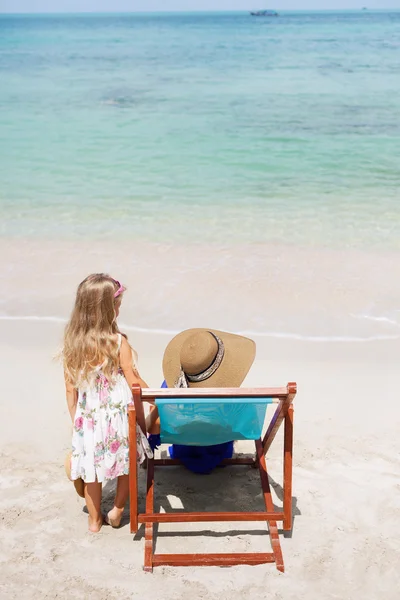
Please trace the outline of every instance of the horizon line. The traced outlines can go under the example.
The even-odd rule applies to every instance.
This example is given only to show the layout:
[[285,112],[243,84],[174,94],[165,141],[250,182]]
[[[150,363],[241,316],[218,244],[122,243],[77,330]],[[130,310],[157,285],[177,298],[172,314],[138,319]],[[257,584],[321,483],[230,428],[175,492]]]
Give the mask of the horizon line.
[[[159,10],[132,10],[128,11],[124,10],[105,10],[99,11],[95,10],[69,11],[62,10],[58,11],[37,11],[33,12],[21,11],[0,11],[0,15],[69,15],[84,14],[88,15],[97,14],[101,15],[114,14],[173,14],[177,13],[184,14],[233,14],[250,13],[250,9],[226,10],[227,9],[215,10],[211,9],[207,10],[184,10],[172,9],[167,11]],[[278,12],[283,13],[316,12],[314,13],[327,12],[383,12],[396,11],[400,12],[400,7],[392,7],[377,8],[359,7],[357,8],[343,8],[339,9],[331,8],[309,8],[283,9]]]

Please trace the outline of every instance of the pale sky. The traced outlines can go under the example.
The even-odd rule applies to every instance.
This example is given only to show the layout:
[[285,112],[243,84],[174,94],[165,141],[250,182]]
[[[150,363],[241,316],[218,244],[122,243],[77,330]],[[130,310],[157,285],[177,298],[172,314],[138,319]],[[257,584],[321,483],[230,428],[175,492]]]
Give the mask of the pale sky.
[[0,0],[0,12],[105,12],[162,11],[221,10],[248,10],[262,8],[269,8],[277,10],[314,9],[358,9],[365,5],[371,9],[400,8],[400,0]]

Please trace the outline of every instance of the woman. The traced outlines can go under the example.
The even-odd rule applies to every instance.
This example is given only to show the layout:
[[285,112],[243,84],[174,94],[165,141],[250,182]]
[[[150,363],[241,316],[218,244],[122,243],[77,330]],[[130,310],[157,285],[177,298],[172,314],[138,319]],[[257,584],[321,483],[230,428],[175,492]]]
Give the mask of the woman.
[[[210,329],[189,329],[175,336],[168,345],[165,351],[163,361],[163,373],[165,378],[162,387],[175,387],[179,388],[196,387],[240,387],[254,361],[256,348],[254,341],[248,338],[234,334]],[[179,459],[189,469],[197,473],[209,473],[226,458],[231,458],[233,453],[233,441],[225,441],[224,443],[198,446],[173,444],[169,450],[171,457]],[[150,414],[148,421],[148,428],[151,434],[149,440],[154,449],[160,442],[160,424],[156,408]]]

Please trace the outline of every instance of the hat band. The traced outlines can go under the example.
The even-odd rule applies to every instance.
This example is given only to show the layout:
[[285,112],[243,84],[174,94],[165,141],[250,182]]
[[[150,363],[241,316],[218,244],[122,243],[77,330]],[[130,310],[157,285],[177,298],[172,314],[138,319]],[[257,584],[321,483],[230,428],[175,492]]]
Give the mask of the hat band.
[[216,341],[218,345],[218,350],[216,355],[213,361],[209,367],[205,370],[199,374],[195,375],[189,375],[183,371],[182,367],[177,381],[174,387],[181,388],[188,388],[188,382],[196,383],[204,381],[211,377],[215,373],[219,367],[223,359],[225,351],[223,341],[216,335],[212,332],[208,332],[213,336]]

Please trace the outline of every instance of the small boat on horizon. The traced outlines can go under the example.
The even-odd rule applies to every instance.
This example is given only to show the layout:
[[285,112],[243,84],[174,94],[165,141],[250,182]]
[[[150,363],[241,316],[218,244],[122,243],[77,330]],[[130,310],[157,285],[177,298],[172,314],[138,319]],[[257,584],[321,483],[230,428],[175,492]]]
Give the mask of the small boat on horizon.
[[270,10],[260,10],[258,11],[250,11],[250,15],[252,16],[261,17],[277,17],[279,16],[277,12]]

